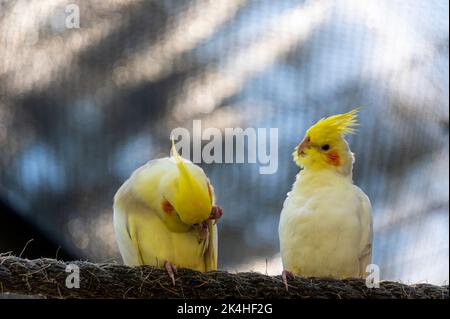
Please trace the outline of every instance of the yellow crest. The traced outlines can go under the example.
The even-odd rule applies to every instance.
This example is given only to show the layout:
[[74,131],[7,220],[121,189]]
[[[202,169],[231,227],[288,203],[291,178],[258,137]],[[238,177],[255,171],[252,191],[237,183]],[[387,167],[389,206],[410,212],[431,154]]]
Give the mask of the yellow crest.
[[358,112],[361,108],[357,108],[347,113],[334,115],[320,120],[318,122],[308,129],[307,134],[312,140],[320,140],[333,139],[341,137],[347,134],[352,134],[356,133],[355,127],[358,126],[357,120]]
[[183,222],[187,224],[194,224],[202,222],[208,219],[211,213],[212,203],[205,180],[205,186],[203,187],[195,176],[191,173],[184,160],[177,152],[173,138],[172,139],[172,156],[174,159],[179,172],[179,176],[177,182],[177,190],[175,193],[173,204]]

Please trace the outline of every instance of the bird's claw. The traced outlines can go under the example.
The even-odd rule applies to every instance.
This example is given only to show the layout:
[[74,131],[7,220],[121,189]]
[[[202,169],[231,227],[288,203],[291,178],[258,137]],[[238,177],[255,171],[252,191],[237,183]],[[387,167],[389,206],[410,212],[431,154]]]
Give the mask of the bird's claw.
[[165,268],[168,274],[171,279],[174,286],[175,286],[175,274],[177,274],[177,269],[175,265],[168,261],[166,261],[164,265]]
[[283,270],[282,275],[282,279],[285,286],[286,291],[288,291],[288,277],[291,281],[295,277],[293,273],[289,271],[285,270]]
[[[208,238],[209,234],[208,220],[199,224],[199,232],[200,230],[199,243],[200,243]],[[213,220],[213,225],[215,225],[216,224],[218,219],[222,217],[223,213],[222,209],[218,206],[213,206],[211,212],[209,219],[209,220]]]
[[206,221],[200,224],[200,232],[199,243],[207,239],[209,234],[209,229],[207,221]]

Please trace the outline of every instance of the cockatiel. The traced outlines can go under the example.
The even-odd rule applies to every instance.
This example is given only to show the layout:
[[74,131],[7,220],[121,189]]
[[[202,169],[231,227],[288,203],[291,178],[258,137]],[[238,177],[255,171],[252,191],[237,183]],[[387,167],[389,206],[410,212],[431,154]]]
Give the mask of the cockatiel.
[[372,227],[371,204],[369,199],[362,190],[353,184],[352,171],[354,157],[344,137],[347,134],[356,132],[358,108],[347,113],[324,118],[308,129],[304,138],[294,151],[293,156],[297,165],[303,168],[297,176],[295,182],[284,203],[279,222],[279,233],[280,247],[283,266],[283,280],[287,288],[287,276],[298,275],[309,277],[328,277],[335,278],[364,277],[367,265],[371,263],[372,237]]
[[203,272],[217,269],[217,231],[216,220],[222,216],[222,211],[219,207],[214,205],[214,191],[207,177],[202,169],[179,155],[172,140],[172,156],[151,161],[134,171],[130,178],[119,188],[114,198],[114,225],[117,243],[124,263],[131,266],[140,265],[150,265],[166,269],[174,285],[177,267],[187,268]]

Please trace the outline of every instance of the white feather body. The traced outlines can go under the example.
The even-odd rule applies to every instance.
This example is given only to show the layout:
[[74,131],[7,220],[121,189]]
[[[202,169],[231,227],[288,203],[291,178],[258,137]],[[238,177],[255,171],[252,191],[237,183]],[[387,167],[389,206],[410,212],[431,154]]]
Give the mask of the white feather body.
[[346,176],[332,170],[310,171],[304,170],[299,173],[291,191],[285,201],[281,214],[279,227],[280,247],[284,269],[303,276],[309,276],[338,278],[361,277],[365,274],[365,269],[371,258],[372,230],[370,199],[356,186],[352,183],[351,174]]

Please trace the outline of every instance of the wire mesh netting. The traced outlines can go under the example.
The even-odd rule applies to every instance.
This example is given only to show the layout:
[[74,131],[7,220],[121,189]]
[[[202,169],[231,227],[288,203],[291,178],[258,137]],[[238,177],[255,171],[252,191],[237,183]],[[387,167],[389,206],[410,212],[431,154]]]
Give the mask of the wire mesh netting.
[[424,281],[441,284],[449,277],[449,149],[448,124],[449,116],[448,1],[307,1],[207,0],[177,1],[111,0],[107,1],[69,1],[80,9],[80,28],[67,28],[68,1],[54,0],[0,1],[0,195],[40,229],[78,257],[95,261],[120,260],[112,226],[112,196],[132,171],[152,158],[167,156],[170,148],[170,132],[177,127],[186,127],[196,139],[192,120],[199,119],[203,128],[278,128],[277,171],[273,174],[260,175],[261,163],[201,164],[214,185],[218,202],[226,213],[219,225],[219,267],[234,271],[254,270],[271,273],[281,273],[278,237],[278,219],[286,194],[290,189],[298,169],[290,155],[309,126],[322,117],[361,106],[359,134],[350,138],[350,146],[356,157],[353,180],[370,196],[374,210],[374,241],[373,262],[381,267],[381,278],[413,282]]

